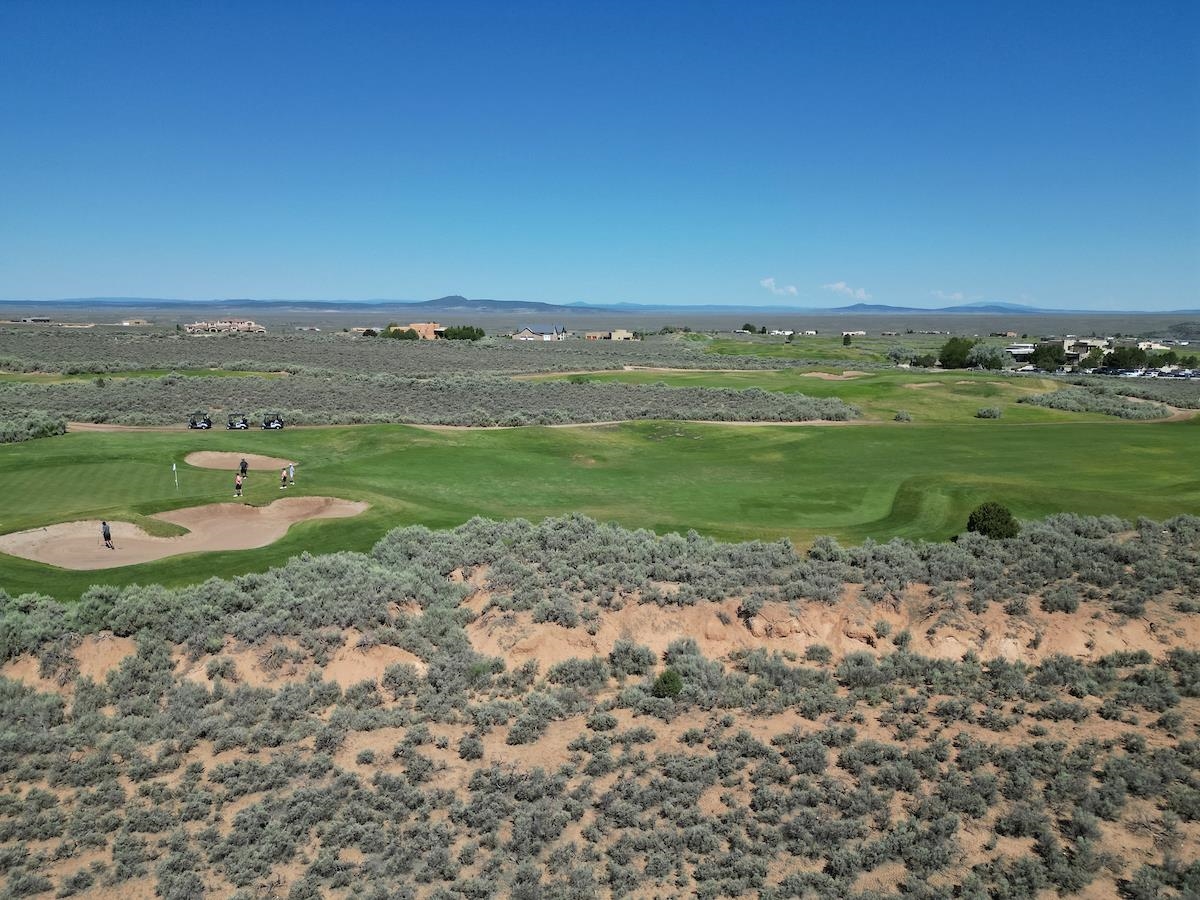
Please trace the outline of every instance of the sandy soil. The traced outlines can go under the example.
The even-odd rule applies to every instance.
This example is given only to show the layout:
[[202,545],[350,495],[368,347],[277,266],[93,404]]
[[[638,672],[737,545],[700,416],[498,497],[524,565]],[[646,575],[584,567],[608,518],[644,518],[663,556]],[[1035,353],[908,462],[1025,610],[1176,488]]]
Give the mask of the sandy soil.
[[211,451],[196,451],[185,456],[186,463],[195,467],[233,471],[237,468],[243,458],[248,462],[250,476],[265,471],[274,476],[278,476],[278,470],[292,463],[299,464],[294,460],[247,453]]
[[221,503],[160,513],[153,517],[188,529],[188,534],[168,538],[151,536],[131,523],[110,522],[116,551],[104,548],[99,539],[100,523],[96,520],[71,522],[0,536],[0,551],[71,570],[94,570],[146,562],[186,553],[248,549],[266,546],[283,537],[292,524],[310,519],[350,517],[363,512],[369,504],[328,497],[287,497],[260,508],[238,503]]

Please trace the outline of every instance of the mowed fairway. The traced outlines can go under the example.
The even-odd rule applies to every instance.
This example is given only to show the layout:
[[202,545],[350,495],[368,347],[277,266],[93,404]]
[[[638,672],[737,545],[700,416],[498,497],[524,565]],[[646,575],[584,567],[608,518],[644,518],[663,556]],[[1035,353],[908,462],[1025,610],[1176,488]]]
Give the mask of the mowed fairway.
[[[1000,500],[1028,519],[1059,511],[1159,518],[1200,511],[1200,480],[1194,458],[1200,420],[1139,424],[1116,421],[1047,421],[1040,425],[968,419],[935,425],[878,423],[837,426],[737,426],[646,422],[609,426],[483,430],[418,428],[392,425],[297,429],[274,434],[159,432],[83,433],[0,447],[0,533],[79,519],[137,520],[155,511],[232,500],[232,473],[192,468],[182,462],[188,452],[204,449],[259,453],[297,459],[297,484],[290,492],[368,501],[371,509],[351,519],[296,524],[278,543],[257,550],[200,554],[97,572],[70,572],[0,555],[0,586],[12,594],[35,590],[70,599],[94,583],[187,583],[266,568],[302,551],[366,550],[391,527],[414,523],[449,527],[475,516],[533,518],[576,511],[606,520],[663,531],[690,529],[728,539],[788,537],[801,544],[825,532],[848,542],[901,536],[941,540],[961,530],[971,507],[986,499]],[[247,487],[247,501],[263,505],[279,497],[277,472],[252,472]],[[173,485],[171,462],[179,466],[180,490]]]

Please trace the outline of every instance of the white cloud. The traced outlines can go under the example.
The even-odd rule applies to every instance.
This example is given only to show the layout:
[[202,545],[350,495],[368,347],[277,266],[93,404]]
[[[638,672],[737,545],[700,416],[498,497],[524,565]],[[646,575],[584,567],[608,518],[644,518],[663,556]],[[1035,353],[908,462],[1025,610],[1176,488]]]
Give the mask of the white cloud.
[[767,277],[760,280],[760,285],[768,290],[773,294],[780,296],[797,296],[799,290],[793,285],[778,285],[775,278],[771,277]]
[[872,295],[863,288],[853,288],[843,281],[822,285],[823,289],[857,300],[862,301],[869,300]]

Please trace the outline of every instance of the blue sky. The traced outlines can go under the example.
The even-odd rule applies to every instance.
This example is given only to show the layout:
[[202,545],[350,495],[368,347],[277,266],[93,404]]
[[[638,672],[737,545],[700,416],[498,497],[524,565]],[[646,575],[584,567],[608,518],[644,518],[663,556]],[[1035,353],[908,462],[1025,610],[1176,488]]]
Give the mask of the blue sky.
[[838,305],[860,301],[920,307],[996,299],[1056,308],[1161,309],[1200,307],[1200,6],[1191,2],[571,3],[105,3],[4,0],[0,19],[0,298],[95,296],[424,299],[445,294],[554,301]]

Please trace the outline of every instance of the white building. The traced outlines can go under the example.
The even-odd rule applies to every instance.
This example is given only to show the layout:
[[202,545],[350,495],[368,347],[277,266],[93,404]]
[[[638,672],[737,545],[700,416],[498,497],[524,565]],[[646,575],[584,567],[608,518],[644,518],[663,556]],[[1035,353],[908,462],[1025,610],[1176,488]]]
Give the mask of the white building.
[[523,341],[544,341],[563,340],[567,337],[565,327],[558,325],[530,325],[522,328],[513,334],[512,339]]

